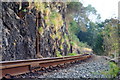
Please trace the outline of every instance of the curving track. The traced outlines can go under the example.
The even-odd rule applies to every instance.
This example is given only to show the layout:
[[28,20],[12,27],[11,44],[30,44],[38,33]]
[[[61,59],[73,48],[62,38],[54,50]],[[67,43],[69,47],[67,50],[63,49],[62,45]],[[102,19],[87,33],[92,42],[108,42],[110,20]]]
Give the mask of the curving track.
[[85,60],[91,57],[93,55],[89,54],[84,54],[82,55],[73,56],[65,57],[61,57],[47,58],[38,59],[24,60],[9,61],[6,61],[0,62],[0,73],[2,73],[0,76],[0,78],[4,77],[6,74],[10,74],[10,75],[14,76],[22,74],[36,71],[40,70],[44,70],[48,68],[52,68],[58,66],[63,65],[67,63],[71,63],[76,62],[81,60]]

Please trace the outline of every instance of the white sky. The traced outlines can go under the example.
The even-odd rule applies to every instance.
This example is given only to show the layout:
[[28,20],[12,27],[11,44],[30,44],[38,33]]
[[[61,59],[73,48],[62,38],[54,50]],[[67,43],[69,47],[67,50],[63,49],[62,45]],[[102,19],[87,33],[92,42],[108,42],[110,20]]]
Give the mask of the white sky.
[[81,2],[85,5],[83,6],[88,6],[86,5],[91,4],[94,8],[95,6],[95,8],[100,15],[101,15],[101,19],[103,20],[113,18],[118,17],[118,3],[120,0],[81,0],[79,1],[83,1]]

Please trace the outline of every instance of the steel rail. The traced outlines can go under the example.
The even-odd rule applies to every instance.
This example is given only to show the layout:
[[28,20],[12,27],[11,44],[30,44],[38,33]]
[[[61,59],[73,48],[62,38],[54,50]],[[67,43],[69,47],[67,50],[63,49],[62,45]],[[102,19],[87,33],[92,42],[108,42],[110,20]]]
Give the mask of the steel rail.
[[38,59],[24,60],[10,61],[0,62],[0,71],[2,74],[1,76],[0,74],[0,78],[1,78],[7,74],[14,75],[14,76],[17,75],[26,73],[37,70],[40,70],[44,68],[49,68],[50,66],[54,67],[60,65],[64,65],[65,63],[69,63],[81,60],[84,60],[91,57],[91,55],[89,54],[86,54],[82,55],[73,56],[61,57],[50,58]]

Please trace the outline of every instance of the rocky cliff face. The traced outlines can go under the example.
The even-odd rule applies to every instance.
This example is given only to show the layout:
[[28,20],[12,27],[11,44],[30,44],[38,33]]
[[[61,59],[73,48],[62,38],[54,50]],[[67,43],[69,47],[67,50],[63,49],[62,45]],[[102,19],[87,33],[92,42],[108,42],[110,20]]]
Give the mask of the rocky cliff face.
[[[2,14],[0,14],[0,28],[2,28],[2,44],[1,48],[2,52],[2,56],[1,56],[3,61],[8,60],[12,60],[31,59],[40,57],[38,55],[45,57],[54,57],[63,55],[63,56],[68,54],[69,53],[73,52],[68,33],[66,28],[66,24],[65,17],[66,7],[65,3],[48,3],[43,5],[43,3],[40,5],[36,4],[35,6],[37,6],[34,8],[29,8],[33,6],[31,6],[27,3],[22,3],[22,6],[20,6],[20,3],[2,3],[2,7],[1,9]],[[39,53],[35,52],[38,51],[35,49],[39,49]],[[36,16],[37,11],[38,9],[38,16]],[[40,7],[41,7],[40,9],[38,8],[36,7]],[[39,42],[36,42],[37,41]]]
[[35,33],[36,29],[35,20],[34,22],[35,16],[28,14],[26,14],[24,19],[20,19],[13,9],[9,7],[16,7],[11,5],[15,3],[3,3],[2,6],[2,19],[1,17],[2,26],[1,24],[3,34],[2,35],[3,37],[2,38],[3,44],[2,49],[3,53],[2,56],[2,60],[11,60],[22,59],[26,59],[35,58],[35,52],[36,54],[35,45],[36,35]]

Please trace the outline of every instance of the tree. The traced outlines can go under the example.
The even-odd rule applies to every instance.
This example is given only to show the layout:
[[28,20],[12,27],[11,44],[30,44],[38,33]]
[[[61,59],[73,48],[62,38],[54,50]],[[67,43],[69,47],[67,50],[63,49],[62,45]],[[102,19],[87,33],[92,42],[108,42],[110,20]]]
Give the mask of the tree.
[[109,19],[105,20],[104,25],[104,30],[102,31],[103,39],[104,40],[103,43],[104,48],[105,52],[108,56],[117,57],[118,55],[119,49],[119,45],[118,38],[119,40],[118,29],[118,20],[116,19],[110,19],[108,20]]

